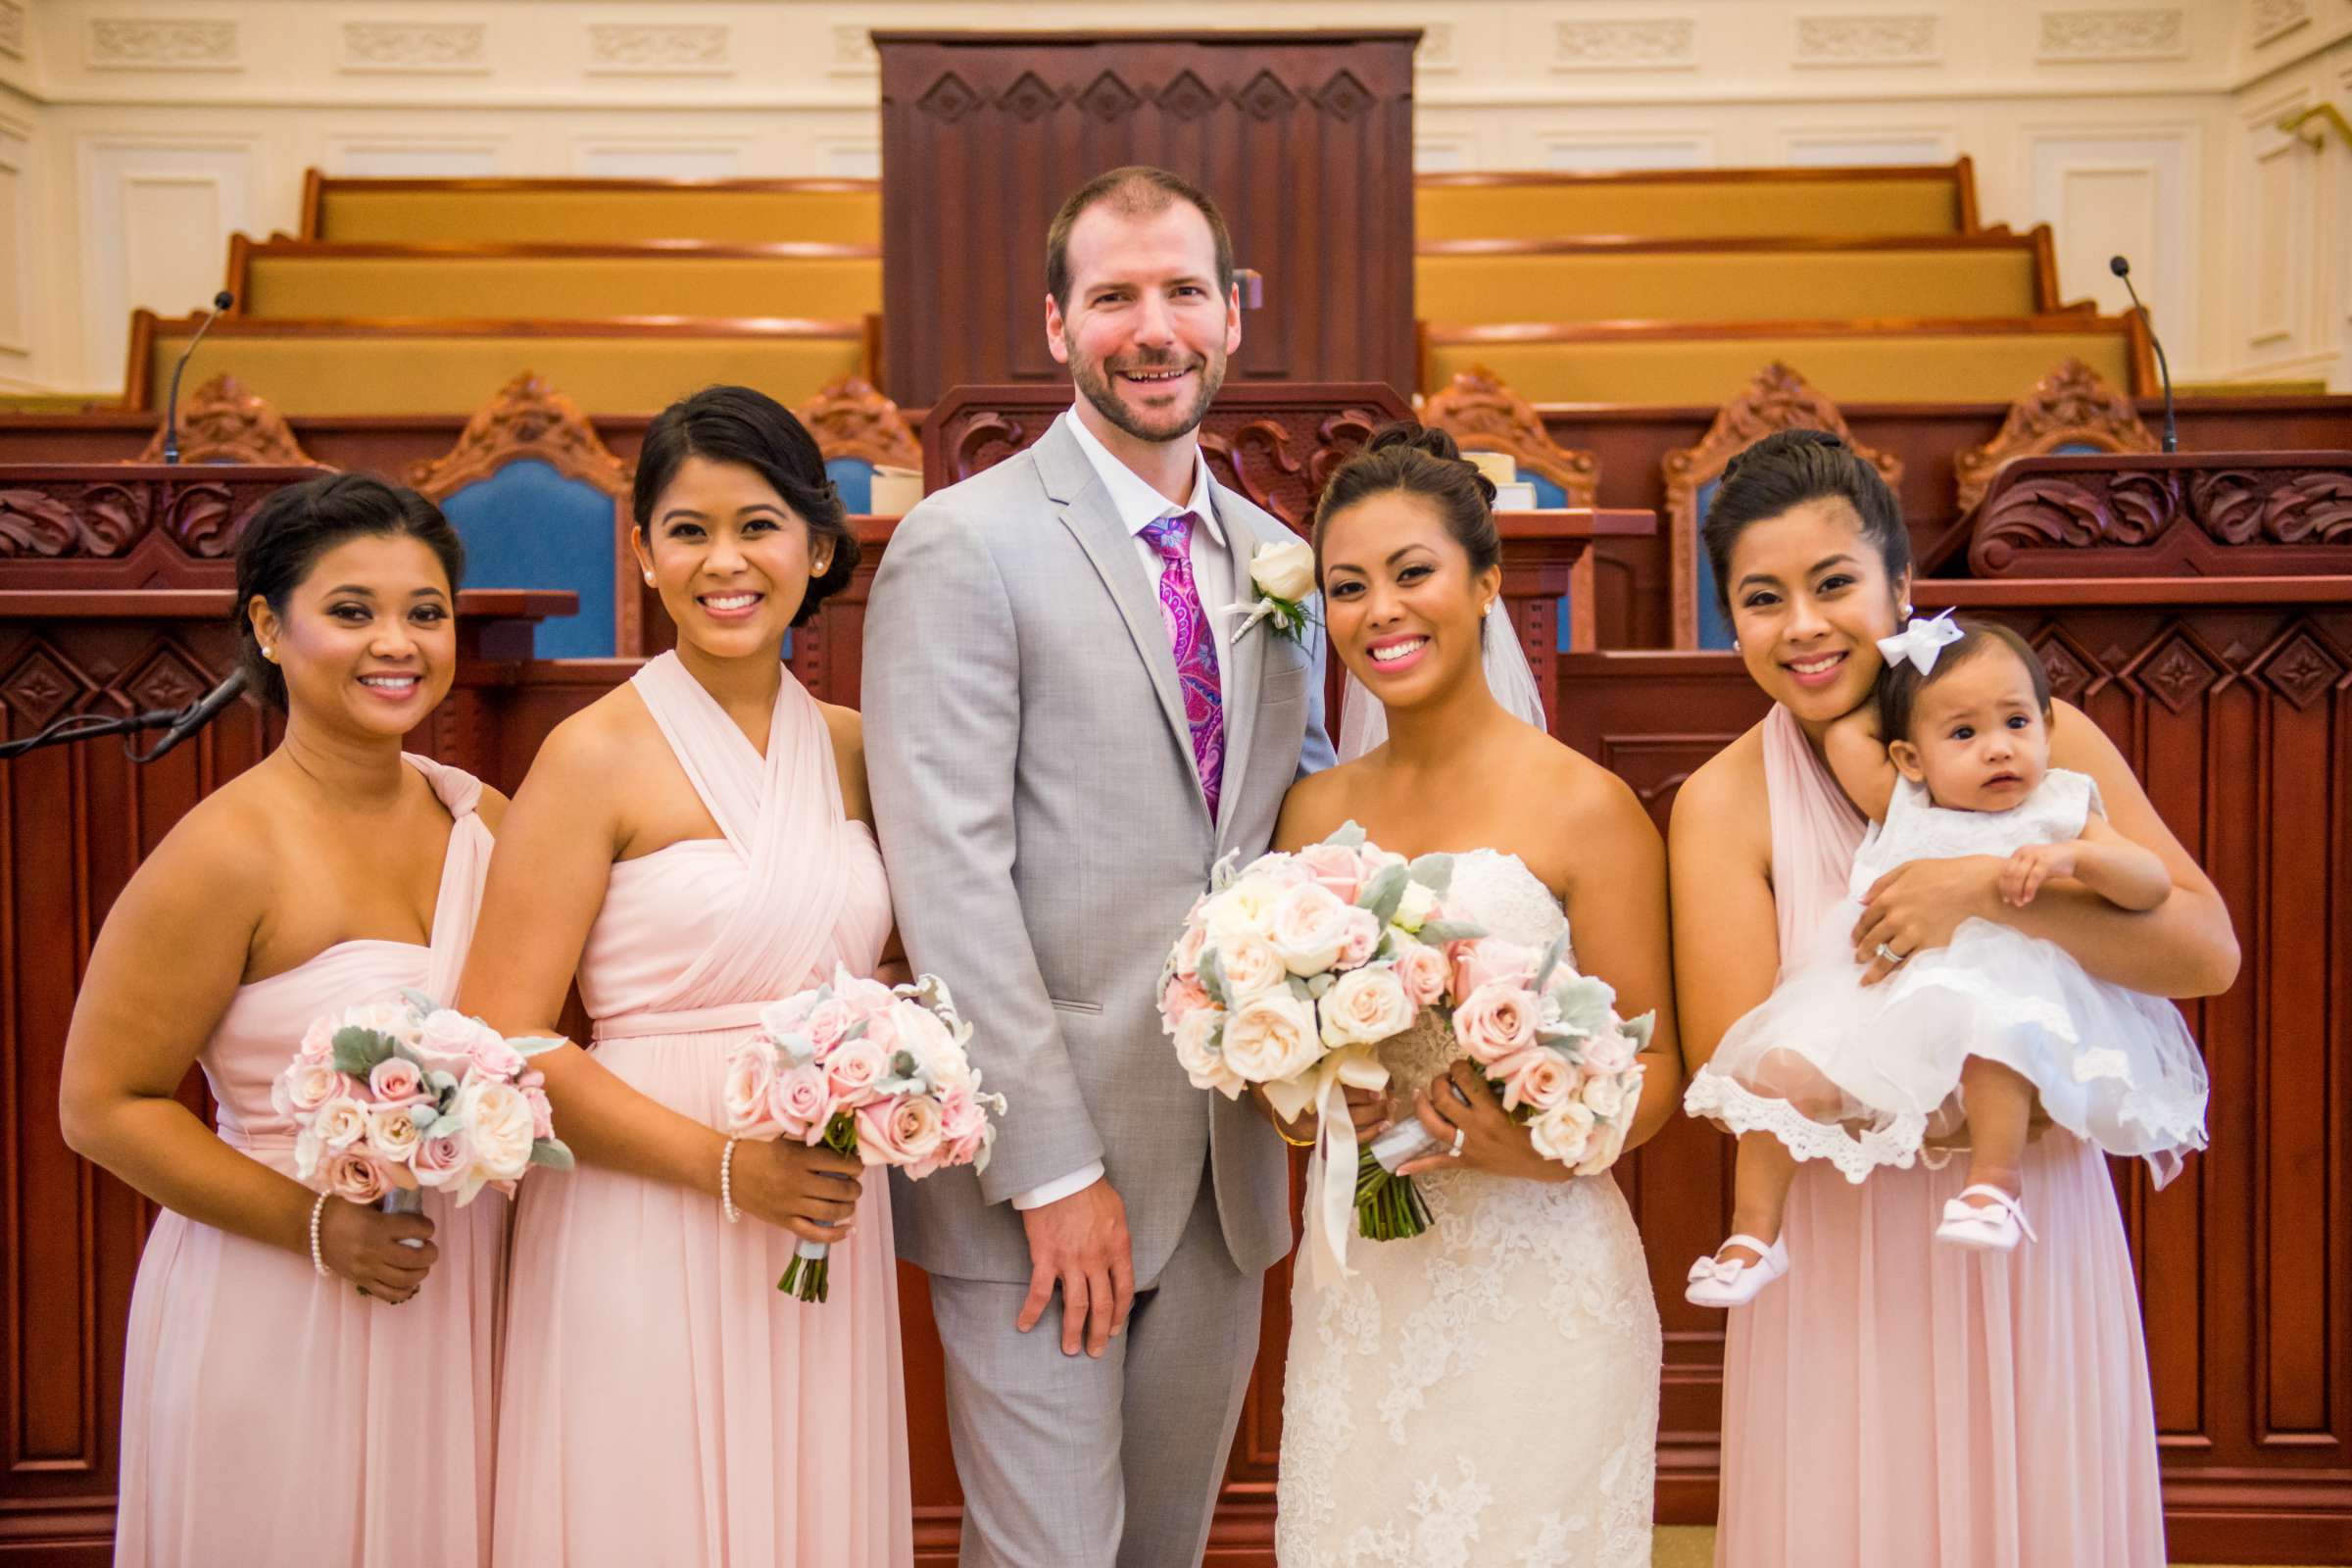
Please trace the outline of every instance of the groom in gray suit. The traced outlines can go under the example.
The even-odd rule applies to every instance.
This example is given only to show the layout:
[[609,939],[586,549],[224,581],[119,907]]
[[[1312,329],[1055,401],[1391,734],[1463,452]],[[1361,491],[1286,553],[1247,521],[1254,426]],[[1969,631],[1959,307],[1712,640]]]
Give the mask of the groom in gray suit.
[[1220,854],[1263,852],[1290,783],[1332,760],[1321,718],[1319,630],[1302,646],[1219,612],[1249,595],[1251,553],[1295,537],[1276,519],[1211,480],[1196,435],[1242,335],[1230,237],[1211,200],[1168,172],[1131,167],[1099,176],[1065,202],[1049,232],[1045,330],[1078,396],[1034,447],[920,503],[896,529],[872,590],[862,658],[867,764],[900,928],[913,966],[945,977],[974,1028],[973,1059],[1009,1102],[985,1174],[958,1168],[892,1186],[899,1251],[927,1272],[945,1355],[951,1435],[965,1500],[961,1563],[1051,1568],[1190,1568],[1199,1561],[1257,1344],[1262,1275],[1292,1244],[1283,1146],[1255,1109],[1190,1087],[1160,1027],[1155,991],[1164,956]]

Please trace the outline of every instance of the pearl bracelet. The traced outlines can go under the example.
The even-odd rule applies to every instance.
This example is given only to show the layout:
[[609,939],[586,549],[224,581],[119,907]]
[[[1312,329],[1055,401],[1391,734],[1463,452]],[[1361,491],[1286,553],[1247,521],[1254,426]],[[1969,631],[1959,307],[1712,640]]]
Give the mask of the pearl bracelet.
[[321,1192],[315,1202],[309,1218],[309,1237],[311,1256],[317,1273],[322,1277],[332,1277],[332,1271],[324,1264],[321,1253],[320,1233],[322,1210],[330,1195]]
[[721,1157],[720,1168],[722,1208],[729,1224],[740,1220],[742,1214],[733,1202],[731,1193],[731,1163],[733,1154],[740,1139],[732,1136],[726,1142]]

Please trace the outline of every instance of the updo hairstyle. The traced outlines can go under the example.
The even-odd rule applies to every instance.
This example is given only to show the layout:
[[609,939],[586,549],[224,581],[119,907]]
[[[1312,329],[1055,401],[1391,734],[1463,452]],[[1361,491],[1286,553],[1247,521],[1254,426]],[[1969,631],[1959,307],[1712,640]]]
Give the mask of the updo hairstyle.
[[1382,426],[1331,475],[1318,501],[1312,530],[1318,583],[1321,577],[1323,547],[1330,520],[1338,514],[1375,496],[1398,492],[1422,498],[1434,506],[1450,535],[1468,556],[1473,578],[1499,563],[1500,541],[1493,511],[1495,487],[1475,466],[1464,459],[1450,433],[1403,419]]
[[1954,616],[1962,636],[1941,648],[1931,673],[1922,675],[1908,660],[1889,661],[1882,671],[1876,694],[1881,738],[1885,743],[1911,739],[1910,728],[1920,694],[1957,668],[1996,647],[2005,647],[2020,660],[2030,673],[2036,706],[2047,723],[2052,715],[2052,698],[2046,669],[2034,649],[2018,633],[2000,622],[1966,616]]
[[815,439],[793,414],[762,392],[737,385],[712,385],[665,409],[647,429],[635,473],[631,505],[635,523],[651,549],[650,521],[660,498],[690,456],[752,467],[807,525],[812,559],[826,544],[827,571],[811,578],[792,625],[799,627],[811,619],[825,599],[848,584],[859,562],[859,549],[846,522],[846,512]]
[[360,473],[336,473],[288,486],[269,495],[247,522],[235,552],[236,597],[232,615],[239,634],[240,659],[251,690],[281,711],[287,707],[286,685],[280,667],[263,657],[248,610],[258,594],[281,619],[286,616],[291,594],[307,577],[320,557],[353,537],[409,535],[424,544],[441,563],[453,597],[463,583],[466,551],[458,534],[435,504],[417,492]]
[[1890,581],[1912,565],[1910,541],[1895,496],[1874,466],[1841,438],[1822,430],[1794,429],[1775,432],[1750,445],[1730,463],[1710,506],[1700,534],[1713,571],[1718,601],[1728,616],[1730,610],[1730,559],[1737,540],[1748,527],[1819,499],[1845,500],[1860,517],[1863,535],[1878,551]]

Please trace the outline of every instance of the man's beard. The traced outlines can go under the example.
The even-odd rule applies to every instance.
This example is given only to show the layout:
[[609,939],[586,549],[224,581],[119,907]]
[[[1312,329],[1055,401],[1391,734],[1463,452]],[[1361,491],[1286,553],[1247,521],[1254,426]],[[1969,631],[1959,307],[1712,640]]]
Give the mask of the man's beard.
[[[1160,444],[1177,439],[1199,427],[1224,379],[1226,362],[1223,356],[1202,357],[1200,363],[1200,392],[1191,406],[1152,424],[1122,404],[1102,362],[1073,357],[1071,361],[1072,378],[1079,392],[1112,426],[1139,440]],[[1131,366],[1130,369],[1179,369],[1177,363]]]

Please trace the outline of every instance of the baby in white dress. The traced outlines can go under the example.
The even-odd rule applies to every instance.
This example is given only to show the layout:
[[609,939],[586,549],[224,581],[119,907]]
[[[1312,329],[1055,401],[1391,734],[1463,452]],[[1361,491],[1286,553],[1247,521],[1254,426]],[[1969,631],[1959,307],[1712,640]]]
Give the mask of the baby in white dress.
[[1944,1206],[1938,1241],[2005,1251],[2033,1233],[2019,1201],[2025,1141],[2043,1118],[2117,1154],[2147,1157],[2161,1187],[2205,1141],[2206,1075],[2197,1048],[2173,1004],[2091,977],[2058,946],[1986,919],[1963,920],[1947,947],[1908,954],[1880,950],[1892,973],[1869,987],[1849,943],[1863,893],[1889,870],[1910,860],[2000,855],[2002,898],[2021,908],[2051,879],[2068,878],[2125,909],[2154,909],[2171,892],[2171,876],[2158,857],[2114,830],[2088,776],[2049,767],[2051,714],[2046,673],[2025,641],[1997,623],[1953,620],[1946,613],[1881,642],[1888,661],[1877,703],[1832,727],[1824,755],[1846,792],[1875,822],[1856,857],[1847,906],[1823,925],[1811,950],[1788,956],[1774,995],[1735,1024],[1688,1089],[1685,1107],[1740,1135],[1734,1198],[1740,1232],[1691,1268],[1687,1298],[1699,1305],[1741,1305],[1788,1269],[1779,1226],[1797,1160],[1825,1158],[1857,1183],[1882,1164],[1936,1163],[1965,1149],[1970,1184]]

